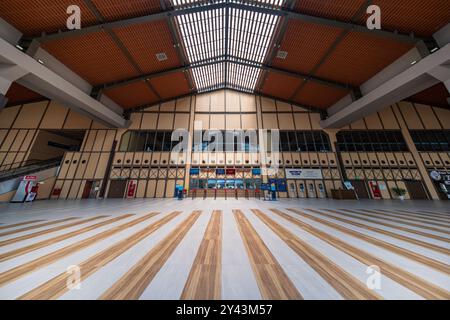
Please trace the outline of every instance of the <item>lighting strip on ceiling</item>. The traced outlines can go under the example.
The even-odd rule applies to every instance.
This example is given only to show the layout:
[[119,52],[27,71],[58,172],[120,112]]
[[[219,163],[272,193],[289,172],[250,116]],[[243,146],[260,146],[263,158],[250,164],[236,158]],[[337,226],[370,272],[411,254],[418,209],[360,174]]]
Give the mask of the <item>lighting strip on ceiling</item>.
[[[239,9],[231,7],[208,10],[206,5],[214,3],[242,3],[252,6],[269,6],[273,8],[280,7],[284,4],[285,0],[260,0],[256,1],[236,0],[212,0],[208,1],[196,0],[171,0],[174,8],[198,7],[205,6],[205,11],[201,10],[193,13],[177,16],[176,18],[189,62],[193,66],[192,73],[198,91],[203,92],[223,87],[227,87],[249,92],[254,92],[259,77],[262,70],[257,66],[262,64],[268,53],[270,44],[279,20],[279,16],[248,10]],[[236,60],[241,59],[256,64],[252,66],[235,63],[230,57]],[[200,67],[194,67],[201,62],[216,60],[214,64]],[[221,56],[221,60],[217,60]]]

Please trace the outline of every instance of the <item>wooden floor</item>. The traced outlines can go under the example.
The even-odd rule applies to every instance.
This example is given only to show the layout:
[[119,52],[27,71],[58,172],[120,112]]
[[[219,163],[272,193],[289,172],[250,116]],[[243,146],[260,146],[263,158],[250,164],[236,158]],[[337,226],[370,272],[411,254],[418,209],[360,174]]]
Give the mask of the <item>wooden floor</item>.
[[428,207],[424,204],[385,202],[288,201],[268,202],[256,200],[187,200],[180,202],[173,200],[149,200],[125,201],[42,202],[31,205],[9,205],[1,207],[0,222],[0,299],[9,299],[279,299],[294,300],[309,299],[360,300],[403,299],[450,299],[450,206]]

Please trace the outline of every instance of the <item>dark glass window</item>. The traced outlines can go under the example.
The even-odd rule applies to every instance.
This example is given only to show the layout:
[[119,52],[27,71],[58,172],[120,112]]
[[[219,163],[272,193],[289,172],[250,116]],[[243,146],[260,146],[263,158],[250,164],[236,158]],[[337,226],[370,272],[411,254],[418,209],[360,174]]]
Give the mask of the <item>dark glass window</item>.
[[331,145],[328,136],[324,132],[320,131],[280,131],[280,151],[285,152],[303,152],[307,151],[312,152],[327,152],[331,151]]
[[349,131],[341,131],[337,133],[337,140],[338,150],[342,152],[407,152],[408,148],[401,131],[397,130],[382,131],[380,130],[366,130],[364,131],[353,130]]
[[172,150],[172,147],[178,142],[171,142],[172,131],[127,131],[122,137],[120,145],[119,150],[123,152],[168,152]]
[[450,130],[411,130],[410,133],[418,151],[425,152],[450,152]]

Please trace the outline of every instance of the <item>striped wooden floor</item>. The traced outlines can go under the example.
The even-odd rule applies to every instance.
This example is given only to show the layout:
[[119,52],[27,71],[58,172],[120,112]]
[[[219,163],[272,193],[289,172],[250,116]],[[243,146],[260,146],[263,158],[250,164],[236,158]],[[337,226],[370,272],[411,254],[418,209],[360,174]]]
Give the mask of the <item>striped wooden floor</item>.
[[55,209],[52,214],[41,208],[22,216],[0,215],[0,299],[257,299],[329,299],[370,300],[393,299],[450,299],[450,213],[445,209],[406,208],[389,206],[360,207],[353,205],[320,206],[309,203],[282,201],[273,203],[254,200],[245,202],[192,202],[158,201],[127,204],[123,201],[113,208],[104,203]]

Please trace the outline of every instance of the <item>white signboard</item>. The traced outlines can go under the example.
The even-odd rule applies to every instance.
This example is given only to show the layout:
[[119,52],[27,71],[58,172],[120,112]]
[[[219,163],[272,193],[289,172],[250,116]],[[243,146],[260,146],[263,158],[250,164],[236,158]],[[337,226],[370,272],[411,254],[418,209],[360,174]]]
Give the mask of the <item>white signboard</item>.
[[286,169],[286,179],[297,180],[297,179],[314,180],[321,180],[323,179],[322,172],[320,169]]

